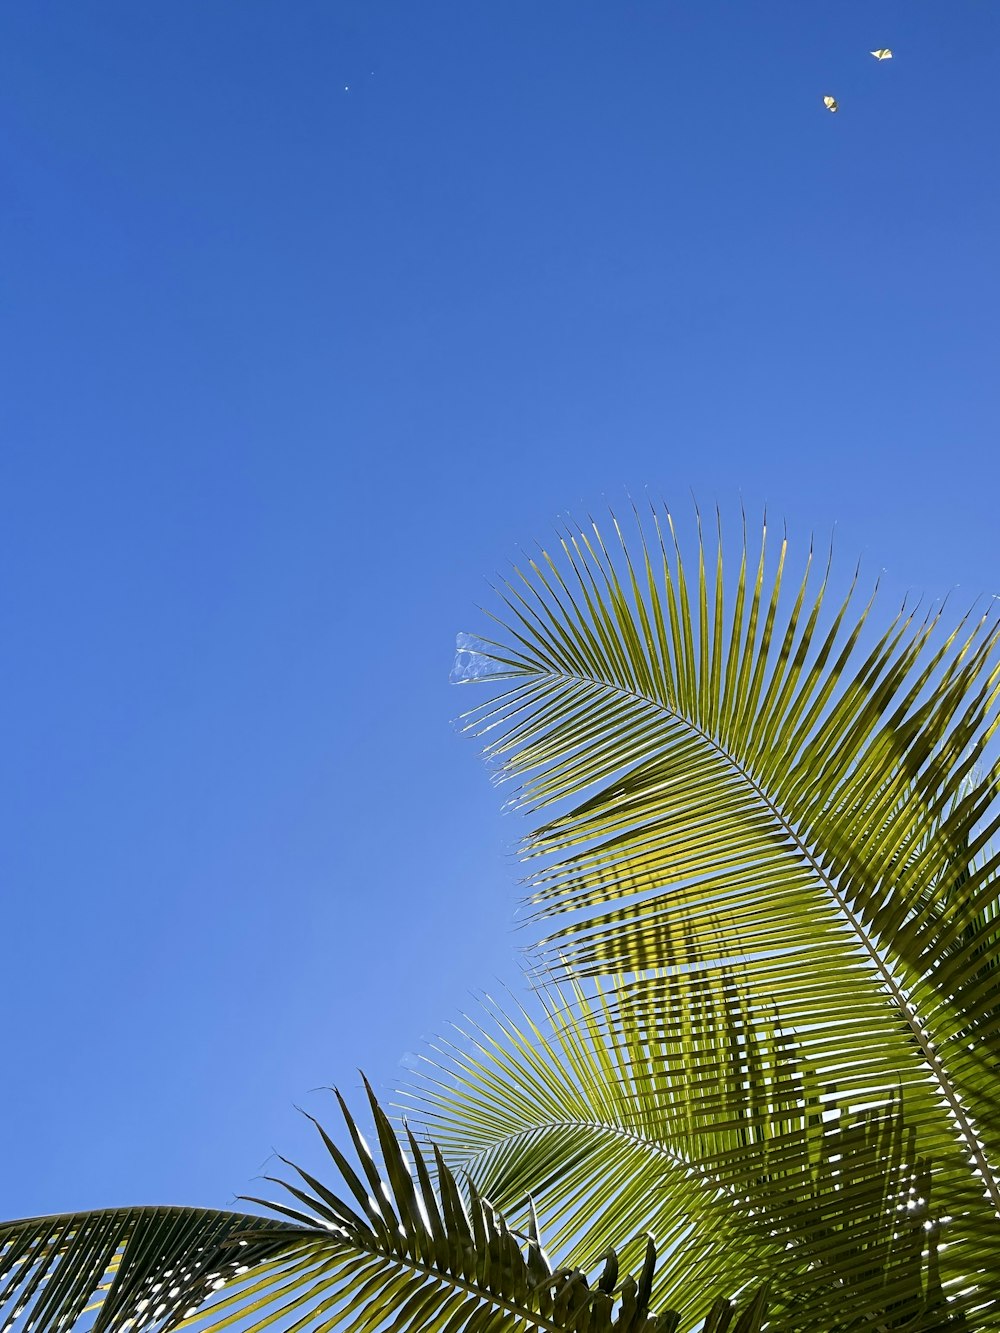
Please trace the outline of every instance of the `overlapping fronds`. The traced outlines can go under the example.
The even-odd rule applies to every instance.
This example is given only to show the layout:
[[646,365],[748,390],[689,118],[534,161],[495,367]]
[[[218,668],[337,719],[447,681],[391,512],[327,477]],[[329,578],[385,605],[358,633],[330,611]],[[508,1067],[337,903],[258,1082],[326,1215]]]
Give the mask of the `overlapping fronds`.
[[640,1012],[622,1023],[620,1009],[577,985],[552,987],[541,994],[544,1019],[512,1018],[491,1006],[490,1021],[465,1027],[460,1040],[429,1052],[408,1101],[447,1157],[507,1211],[531,1206],[571,1262],[584,1264],[609,1240],[628,1264],[640,1262],[627,1239],[646,1231],[656,1235],[663,1251],[653,1299],[685,1311],[697,1308],[704,1285],[723,1278],[733,1290],[765,1273],[772,1282],[771,1326],[783,1329],[862,1328],[915,1321],[928,1329],[953,1316],[938,1285],[940,1223],[932,1220],[930,1174],[898,1107],[848,1118],[829,1108],[798,1059],[794,1044],[773,1025],[761,1030],[750,1023],[734,976],[680,975],[670,979],[672,1005],[649,1031]]
[[[693,575],[688,574],[670,517],[654,513],[629,544],[612,519],[615,543],[607,546],[595,526],[567,532],[556,549],[526,562],[499,590],[504,604],[490,639],[461,639],[456,678],[491,682],[491,698],[466,716],[469,729],[484,735],[502,776],[519,779],[518,802],[546,819],[527,839],[533,903],[555,926],[543,944],[551,962],[583,976],[628,974],[615,999],[650,1027],[673,1007],[670,974],[723,973],[739,960],[744,1005],[756,1029],[776,1013],[832,1112],[849,1120],[872,1108],[901,1104],[921,1158],[933,1162],[935,1208],[952,1219],[940,1265],[945,1293],[1000,1321],[1000,970],[996,969],[998,864],[985,850],[997,825],[998,770],[989,753],[1000,686],[996,615],[968,616],[949,630],[942,611],[902,611],[876,631],[872,599],[857,602],[855,586],[828,610],[828,570],[810,592],[812,556],[788,595],[783,590],[785,542],[773,563],[741,543],[733,576],[698,534]],[[714,1067],[724,1081],[725,1056]]]
[[[460,1166],[481,1192],[505,1210],[521,1209],[531,1197],[554,1244],[573,1263],[586,1265],[609,1242],[619,1248],[625,1263],[641,1261],[629,1247],[630,1237],[654,1234],[665,1256],[656,1276],[655,1299],[679,1308],[697,1307],[701,1291],[718,1275],[737,1289],[752,1275],[773,1270],[785,1246],[756,1196],[778,1187],[787,1195],[809,1188],[809,1156],[790,1152],[791,1141],[818,1134],[823,1112],[815,1090],[809,1091],[789,1043],[775,1030],[765,1033],[748,1027],[732,978],[676,978],[671,980],[678,1004],[654,1032],[637,1023],[619,1024],[600,991],[589,997],[579,985],[554,986],[539,995],[545,1018],[536,1022],[525,1010],[515,1019],[493,1005],[482,1022],[463,1026],[460,1039],[429,1052],[406,1103],[453,1166]],[[750,1164],[740,1152],[748,1140],[761,1142],[763,1150]],[[718,1066],[721,1051],[728,1057],[721,1079]]]
[[[93,1332],[135,1330],[163,1333],[176,1328],[261,1330],[270,1327],[326,1333],[480,1333],[671,1333],[681,1325],[678,1313],[649,1308],[658,1251],[647,1239],[638,1277],[619,1277],[619,1259],[608,1246],[593,1281],[578,1267],[552,1265],[534,1232],[518,1235],[470,1183],[463,1189],[436,1152],[430,1159],[410,1135],[407,1155],[369,1089],[381,1164],[338,1094],[346,1127],[355,1151],[353,1162],[317,1124],[336,1171],[338,1193],[302,1168],[284,1186],[289,1202],[260,1202],[283,1220],[194,1209],[133,1209],[0,1224],[0,1275],[7,1329],[59,1333],[92,1320]],[[741,1313],[724,1295],[702,1301],[703,1333],[757,1333],[765,1313],[765,1288],[745,1296]]]

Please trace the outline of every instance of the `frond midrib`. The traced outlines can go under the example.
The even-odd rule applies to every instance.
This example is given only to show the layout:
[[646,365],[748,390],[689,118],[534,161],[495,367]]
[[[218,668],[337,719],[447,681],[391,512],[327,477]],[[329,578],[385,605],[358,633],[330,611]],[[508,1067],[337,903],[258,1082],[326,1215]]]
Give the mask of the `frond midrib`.
[[724,1196],[750,1214],[758,1215],[758,1211],[745,1205],[745,1199],[735,1188],[722,1181],[707,1168],[701,1167],[665,1143],[647,1138],[618,1124],[580,1117],[552,1117],[531,1126],[526,1126],[499,1137],[487,1146],[478,1149],[463,1159],[463,1165],[471,1175],[494,1151],[543,1131],[563,1129],[568,1130],[590,1130],[616,1140],[628,1142],[647,1150],[683,1170],[692,1180],[713,1190],[717,1196]]
[[[338,1241],[348,1251],[365,1253],[397,1268],[423,1275],[443,1285],[449,1286],[473,1296],[485,1304],[489,1304],[550,1333],[566,1333],[565,1327],[528,1308],[512,1301],[453,1273],[437,1268],[411,1256],[383,1250],[376,1245],[367,1245],[359,1237],[352,1237],[351,1245]],[[320,1248],[326,1242],[329,1234],[325,1232],[315,1238]]]
[[28,1226],[36,1226],[46,1223],[64,1223],[83,1218],[89,1220],[102,1217],[125,1216],[132,1213],[155,1214],[186,1214],[196,1212],[200,1216],[205,1216],[257,1223],[264,1227],[308,1233],[308,1229],[294,1223],[260,1214],[241,1213],[232,1210],[188,1205],[155,1204],[151,1205],[127,1205],[111,1206],[79,1212],[44,1214],[0,1222],[0,1244],[7,1233]]

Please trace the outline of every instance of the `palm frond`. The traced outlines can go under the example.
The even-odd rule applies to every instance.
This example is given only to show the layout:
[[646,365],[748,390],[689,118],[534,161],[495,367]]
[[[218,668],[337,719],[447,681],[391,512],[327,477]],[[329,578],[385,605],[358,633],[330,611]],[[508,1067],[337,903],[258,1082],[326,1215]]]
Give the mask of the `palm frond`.
[[180,1207],[133,1207],[33,1218],[0,1223],[0,1330],[32,1329],[34,1333],[58,1333],[91,1316],[94,1333],[133,1327],[170,1328],[187,1311],[199,1306],[229,1282],[271,1260],[296,1238],[299,1228],[250,1214]]
[[764,1032],[749,1025],[734,977],[672,977],[672,1003],[653,1032],[644,1028],[642,1012],[625,1021],[600,990],[589,996],[577,982],[541,992],[544,1019],[513,1018],[491,1005],[489,1021],[467,1026],[458,1043],[436,1045],[407,1101],[449,1160],[504,1209],[538,1214],[569,1262],[584,1264],[609,1240],[627,1265],[641,1261],[628,1237],[655,1233],[664,1255],[654,1286],[654,1300],[686,1312],[697,1307],[705,1285],[722,1280],[733,1290],[766,1274],[771,1288],[771,1325],[785,1330],[870,1328],[934,1314],[935,1321],[958,1319],[961,1302],[948,1305],[940,1288],[939,1221],[930,1198],[930,1174],[898,1107],[849,1119],[830,1110],[798,1059],[794,1044],[774,1025]]
[[[585,1265],[609,1242],[620,1249],[624,1262],[639,1262],[629,1242],[647,1232],[656,1235],[664,1254],[655,1289],[656,1300],[683,1308],[695,1302],[713,1274],[738,1287],[751,1276],[772,1271],[784,1248],[756,1195],[771,1193],[783,1179],[788,1194],[805,1189],[811,1176],[807,1140],[818,1133],[822,1109],[780,1032],[755,1032],[742,1022],[739,995],[730,978],[674,978],[676,1006],[654,1032],[637,1023],[619,1023],[601,991],[589,996],[579,984],[554,985],[538,994],[544,1017],[536,1021],[523,1009],[517,1019],[492,1005],[479,1023],[468,1022],[456,1044],[437,1043],[405,1103],[450,1162],[503,1210],[519,1209],[531,1199],[543,1215],[553,1244],[573,1263]],[[749,1174],[743,1149],[749,1139],[762,1145]],[[728,1060],[724,1079],[718,1078],[718,1059],[723,1048]]]
[[[317,1125],[338,1177],[337,1192],[300,1167],[284,1186],[287,1202],[253,1201],[280,1215],[280,1220],[194,1209],[133,1209],[0,1224],[0,1273],[9,1329],[35,1333],[62,1333],[93,1318],[93,1333],[133,1329],[161,1333],[178,1328],[261,1330],[273,1326],[316,1333],[492,1333],[540,1330],[544,1333],[672,1333],[681,1326],[678,1313],[649,1308],[658,1252],[651,1239],[646,1240],[639,1276],[620,1279],[617,1255],[608,1247],[593,1280],[578,1267],[553,1265],[535,1234],[517,1234],[470,1183],[463,1190],[438,1153],[428,1158],[410,1134],[406,1153],[369,1088],[369,1100],[382,1162],[370,1149],[346,1105],[338,1095],[355,1162]],[[705,1333],[721,1333],[734,1321],[735,1307],[725,1296],[703,1302]],[[764,1316],[763,1288],[745,1297],[735,1327],[742,1333],[757,1333]]]
[[614,520],[615,546],[606,545],[595,525],[566,532],[555,555],[544,550],[503,584],[495,638],[462,641],[457,675],[492,683],[491,698],[466,716],[504,776],[519,779],[518,804],[545,817],[525,846],[534,906],[555,925],[542,945],[550,958],[583,976],[630,974],[625,1002],[655,1015],[670,1011],[669,985],[658,972],[723,971],[740,961],[746,1003],[757,1024],[775,1010],[831,1104],[849,1118],[900,1099],[922,1155],[934,1162],[935,1199],[954,1220],[944,1287],[950,1296],[974,1286],[1000,1311],[1000,1105],[1000,974],[988,964],[996,943],[997,857],[980,857],[997,825],[998,768],[987,750],[997,726],[999,625],[992,612],[945,629],[943,609],[919,616],[905,608],[876,633],[871,598],[858,606],[855,585],[827,612],[828,571],[810,593],[812,554],[787,600],[784,593],[785,541],[771,570],[763,541],[752,555],[744,537],[734,580],[724,568],[721,533],[714,553],[698,534],[695,575],[689,576],[670,517],[655,514],[629,547]]

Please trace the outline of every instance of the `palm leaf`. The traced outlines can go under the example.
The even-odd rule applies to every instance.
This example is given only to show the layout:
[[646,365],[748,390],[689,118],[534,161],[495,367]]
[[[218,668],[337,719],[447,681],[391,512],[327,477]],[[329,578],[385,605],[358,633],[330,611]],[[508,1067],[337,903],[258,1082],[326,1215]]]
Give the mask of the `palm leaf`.
[[[139,1329],[153,1333],[180,1328],[261,1330],[276,1324],[287,1330],[406,1333],[491,1333],[542,1330],[546,1333],[670,1333],[680,1325],[676,1312],[649,1310],[657,1250],[647,1239],[640,1277],[618,1280],[618,1257],[608,1248],[594,1281],[577,1267],[552,1265],[535,1236],[519,1236],[471,1184],[463,1190],[438,1154],[429,1159],[410,1134],[407,1156],[369,1088],[369,1097],[382,1163],[372,1153],[344,1102],[338,1098],[354,1150],[354,1162],[317,1126],[339,1178],[338,1193],[302,1168],[284,1186],[288,1201],[264,1204],[282,1220],[196,1209],[137,1208],[0,1224],[0,1277],[6,1328],[61,1333],[93,1316],[93,1331]],[[706,1302],[705,1333],[720,1333],[731,1326],[743,1333],[756,1333],[764,1317],[764,1291],[746,1297],[741,1315],[725,1297]]]
[[[459,1044],[439,1043],[406,1103],[451,1163],[505,1211],[520,1208],[530,1198],[543,1214],[553,1244],[583,1266],[609,1242],[619,1248],[626,1264],[641,1260],[628,1241],[647,1232],[655,1235],[666,1258],[657,1273],[656,1300],[685,1308],[697,1300],[714,1275],[736,1287],[772,1267],[785,1249],[752,1193],[766,1179],[768,1192],[792,1170],[786,1190],[804,1190],[809,1176],[790,1149],[793,1136],[811,1133],[808,1121],[822,1119],[815,1095],[806,1111],[802,1072],[779,1034],[748,1031],[741,1021],[739,994],[729,977],[704,981],[674,978],[676,1004],[670,1020],[651,1033],[639,1023],[619,1023],[601,991],[589,997],[578,983],[539,992],[544,1017],[536,1022],[523,1010],[518,1020],[492,1006],[487,1020],[468,1025]],[[761,1181],[750,1181],[739,1149],[764,1133],[779,1152],[768,1161],[766,1152],[753,1163]],[[724,1081],[716,1077],[720,1047],[729,1057]],[[783,1122],[773,1113],[780,1104],[787,1109]]]
[[491,1021],[470,1025],[456,1044],[437,1044],[407,1101],[451,1162],[512,1216],[519,1207],[539,1215],[569,1262],[585,1265],[609,1240],[629,1265],[642,1259],[627,1238],[647,1232],[656,1235],[664,1255],[653,1290],[654,1301],[688,1312],[697,1309],[704,1286],[721,1281],[733,1290],[766,1274],[771,1285],[771,1325],[784,1329],[865,1328],[921,1316],[945,1303],[939,1284],[938,1222],[931,1223],[930,1178],[900,1111],[871,1112],[849,1122],[829,1112],[798,1059],[794,1043],[773,1026],[763,1031],[749,1026],[735,978],[673,977],[672,1005],[655,1031],[645,1030],[641,1012],[625,1023],[600,990],[589,996],[580,985],[551,986],[539,994],[545,1016],[539,1024],[523,1011],[518,1021],[491,1005]]
[[519,779],[516,803],[545,817],[526,843],[534,906],[555,925],[542,945],[552,959],[583,976],[630,974],[625,1001],[632,1013],[645,1006],[649,1025],[672,1007],[666,972],[723,971],[740,959],[745,1002],[760,1024],[776,1009],[829,1103],[848,1118],[900,1100],[922,1156],[934,1162],[934,1193],[940,1212],[953,1219],[941,1268],[946,1294],[1000,1311],[1000,1130],[996,1073],[1000,1063],[1000,975],[994,970],[998,860],[981,854],[997,824],[997,765],[976,776],[996,727],[998,624],[989,614],[945,630],[942,610],[921,616],[904,610],[875,632],[871,599],[858,607],[854,585],[829,614],[826,577],[809,593],[811,556],[789,599],[783,593],[785,541],[770,573],[763,539],[754,557],[744,539],[734,580],[727,577],[720,543],[711,555],[698,532],[695,577],[689,578],[670,520],[654,515],[629,552],[617,526],[614,551],[593,527],[567,532],[555,556],[544,551],[499,588],[504,605],[493,639],[461,639],[457,677],[490,681],[492,697],[465,718],[469,729],[485,736],[501,776]]
[[228,1282],[238,1281],[242,1273],[267,1263],[295,1238],[298,1228],[255,1215],[198,1208],[134,1207],[43,1217],[0,1223],[0,1329],[30,1328],[38,1333],[71,1328],[86,1315],[93,1315],[93,1333],[132,1326],[169,1328],[184,1311],[197,1307]]

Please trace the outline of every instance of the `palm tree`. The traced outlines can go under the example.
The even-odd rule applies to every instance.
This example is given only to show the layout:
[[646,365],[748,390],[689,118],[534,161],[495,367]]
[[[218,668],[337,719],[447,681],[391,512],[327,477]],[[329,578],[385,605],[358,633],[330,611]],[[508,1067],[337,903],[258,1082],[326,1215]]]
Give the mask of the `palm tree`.
[[538,823],[523,846],[537,918],[549,922],[528,1007],[510,1014],[493,1004],[454,1042],[435,1049],[404,1099],[409,1118],[394,1125],[371,1097],[380,1164],[341,1102],[354,1162],[323,1132],[338,1190],[300,1171],[272,1217],[191,1209],[129,1209],[0,1225],[0,1307],[42,1333],[90,1317],[99,1329],[229,1326],[358,1330],[664,1329],[889,1330],[1000,1327],[1000,1121],[996,1105],[1000,980],[997,968],[996,764],[988,757],[1000,688],[995,617],[969,614],[948,632],[943,610],[901,610],[879,633],[855,586],[829,611],[829,564],[811,593],[812,551],[789,596],[782,590],[787,544],[749,556],[745,532],[734,573],[697,533],[694,573],[687,573],[669,514],[651,514],[632,540],[606,544],[595,526],[573,529],[502,583],[490,638],[460,637],[457,679],[491,687],[465,720]]

